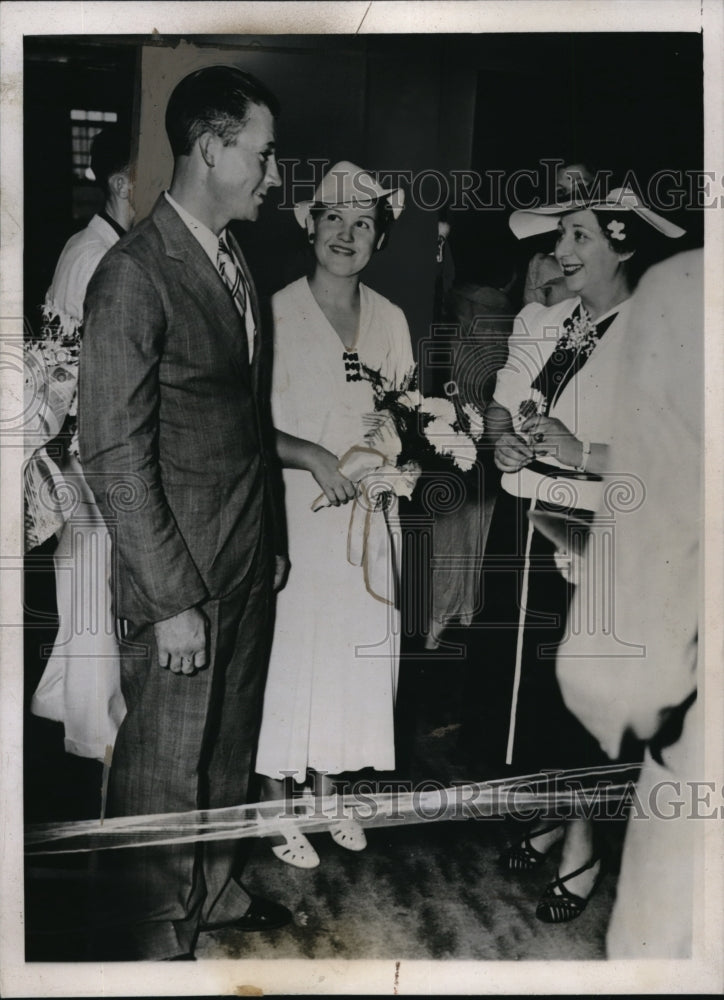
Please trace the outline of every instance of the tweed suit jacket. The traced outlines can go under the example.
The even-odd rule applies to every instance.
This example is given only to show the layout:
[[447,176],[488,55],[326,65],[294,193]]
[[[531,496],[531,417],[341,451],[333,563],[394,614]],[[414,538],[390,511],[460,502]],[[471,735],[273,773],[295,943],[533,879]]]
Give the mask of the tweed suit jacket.
[[283,506],[273,445],[269,397],[272,340],[264,337],[254,285],[236,241],[229,240],[245,272],[256,322],[257,342],[250,365],[244,324],[225,284],[194,236],[162,194],[150,215],[106,255],[87,289],[79,384],[79,439],[82,465],[112,536],[116,554],[115,615],[140,623],[163,620],[209,598],[220,598],[237,586],[249,571],[264,531],[273,536],[276,553],[284,552]]

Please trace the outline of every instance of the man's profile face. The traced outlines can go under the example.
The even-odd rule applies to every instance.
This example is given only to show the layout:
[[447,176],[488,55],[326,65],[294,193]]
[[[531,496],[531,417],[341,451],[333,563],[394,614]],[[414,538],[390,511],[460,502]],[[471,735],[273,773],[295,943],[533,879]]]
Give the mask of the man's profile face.
[[257,219],[259,208],[270,188],[280,186],[281,182],[275,156],[275,132],[274,119],[269,109],[263,105],[251,105],[248,119],[234,139],[226,146],[218,145],[215,162],[209,178],[215,199],[230,219],[253,221]]

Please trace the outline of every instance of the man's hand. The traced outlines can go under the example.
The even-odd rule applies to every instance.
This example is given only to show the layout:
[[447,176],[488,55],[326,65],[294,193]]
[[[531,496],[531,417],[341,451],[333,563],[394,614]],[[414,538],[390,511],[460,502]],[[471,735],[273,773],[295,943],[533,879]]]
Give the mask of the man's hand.
[[207,619],[196,607],[192,607],[174,616],[154,624],[154,629],[158,653],[159,665],[177,674],[181,673],[189,675],[206,666]]
[[280,555],[275,555],[275,565],[273,581],[273,590],[275,592],[281,589],[285,583],[290,564],[286,556]]

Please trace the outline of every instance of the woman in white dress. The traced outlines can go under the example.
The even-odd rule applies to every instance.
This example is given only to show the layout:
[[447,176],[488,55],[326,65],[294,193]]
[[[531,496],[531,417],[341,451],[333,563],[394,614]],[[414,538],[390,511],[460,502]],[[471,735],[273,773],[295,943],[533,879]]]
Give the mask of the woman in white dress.
[[[316,792],[324,796],[334,794],[332,776],[368,767],[386,771],[394,767],[393,710],[398,667],[398,613],[395,607],[396,586],[390,517],[381,510],[371,511],[364,492],[338,469],[349,448],[364,444],[365,416],[374,411],[372,384],[364,375],[364,366],[377,371],[392,384],[398,385],[414,366],[409,334],[403,311],[359,281],[374,252],[384,246],[390,225],[402,210],[403,192],[383,189],[371,175],[343,161],[326,174],[312,201],[295,207],[296,220],[305,228],[316,259],[313,276],[293,282],[273,297],[275,351],[272,402],[280,458],[283,465],[291,568],[288,584],[279,597],[256,765],[266,800],[283,798],[285,778],[304,783],[308,771],[314,771]],[[298,831],[271,838],[274,854],[296,867],[315,867],[320,861],[312,844]],[[367,846],[363,829],[353,818],[346,817],[329,830],[335,842],[357,851]]]

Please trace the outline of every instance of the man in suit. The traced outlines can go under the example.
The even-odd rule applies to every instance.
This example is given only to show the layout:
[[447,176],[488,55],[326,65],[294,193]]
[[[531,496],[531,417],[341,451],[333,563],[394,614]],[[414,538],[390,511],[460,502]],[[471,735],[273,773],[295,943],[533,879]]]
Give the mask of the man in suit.
[[[104,258],[88,289],[80,378],[80,452],[85,471],[113,538],[117,563],[113,607],[122,627],[122,689],[129,710],[116,741],[109,794],[110,815],[155,814],[232,806],[244,803],[257,738],[270,637],[273,594],[284,574],[281,495],[277,490],[267,387],[272,350],[260,326],[255,288],[238,245],[226,228],[231,219],[255,221],[268,190],[280,184],[275,155],[276,99],[259,81],[233,67],[215,66],[196,71],[176,85],[166,110],[166,127],[174,157],[173,180],[150,214]],[[97,957],[192,958],[198,932],[230,925],[246,930],[275,929],[291,919],[285,907],[248,894],[239,883],[239,845],[229,841],[122,850],[112,904],[121,924]]]

